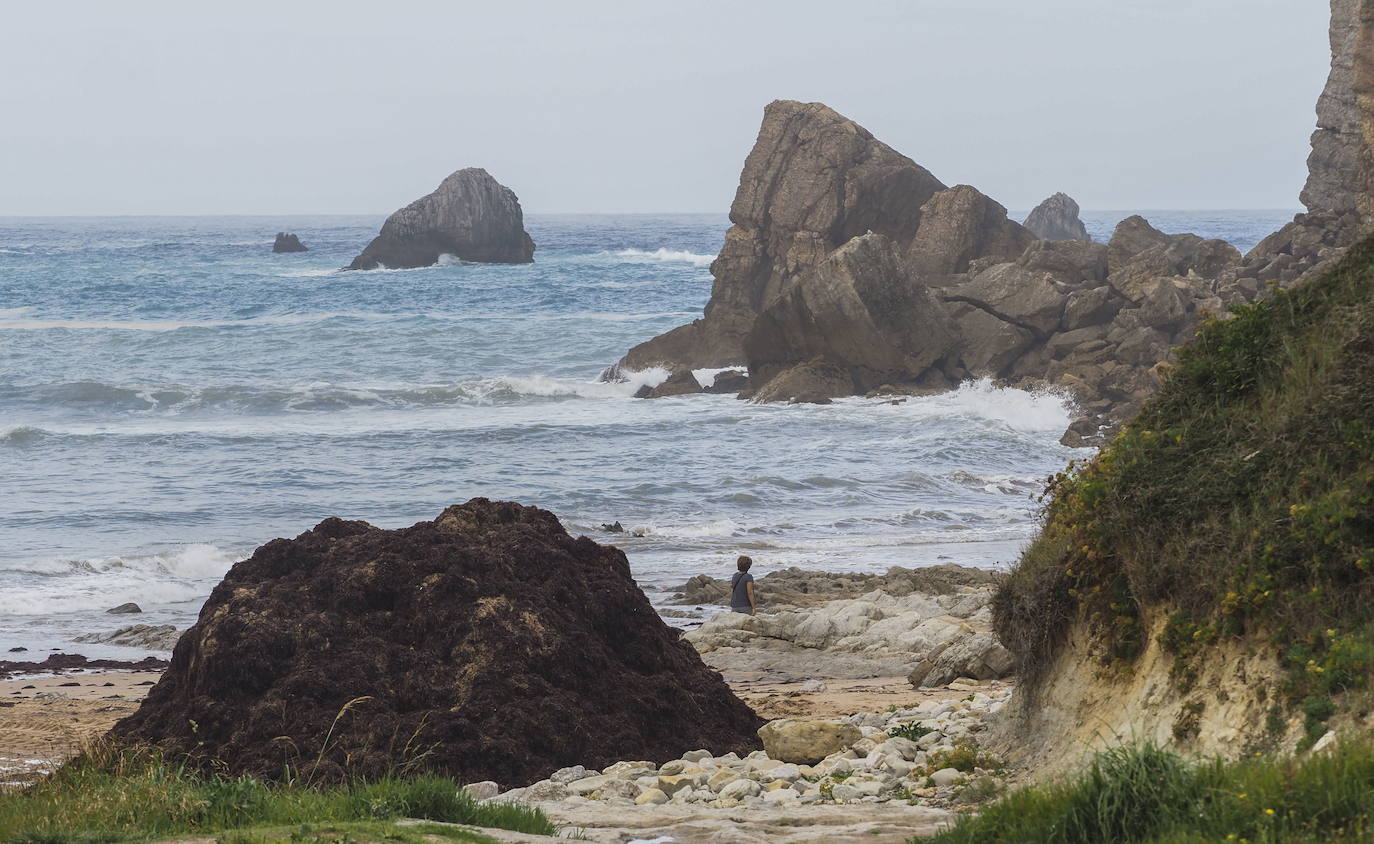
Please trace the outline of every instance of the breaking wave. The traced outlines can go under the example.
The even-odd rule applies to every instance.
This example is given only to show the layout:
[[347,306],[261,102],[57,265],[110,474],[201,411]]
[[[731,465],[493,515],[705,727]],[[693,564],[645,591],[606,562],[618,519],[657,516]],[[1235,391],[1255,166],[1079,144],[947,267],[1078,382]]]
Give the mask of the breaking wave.
[[652,262],[687,263],[697,267],[707,267],[713,262],[716,256],[690,252],[683,250],[673,250],[665,248],[661,248],[651,251],[632,248],[617,250],[614,254],[619,257],[634,262]]

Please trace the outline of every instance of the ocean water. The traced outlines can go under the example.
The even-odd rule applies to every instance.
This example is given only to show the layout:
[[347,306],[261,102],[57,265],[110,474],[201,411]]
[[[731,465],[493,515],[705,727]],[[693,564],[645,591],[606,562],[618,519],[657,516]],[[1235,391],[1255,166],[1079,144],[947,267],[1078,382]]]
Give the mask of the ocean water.
[[[227,567],[270,538],[296,535],[332,514],[394,528],[433,517],[444,507],[478,495],[552,509],[570,530],[622,546],[640,583],[657,603],[694,574],[727,575],[740,552],[754,556],[758,573],[792,565],[833,570],[876,570],[949,561],[985,567],[1005,567],[1033,533],[1040,484],[1076,454],[1057,443],[1069,417],[1060,397],[968,384],[956,392],[895,405],[855,398],[827,406],[755,406],[724,395],[636,401],[631,392],[664,373],[644,373],[635,384],[598,384],[597,374],[635,343],[699,316],[710,290],[709,264],[729,223],[724,216],[530,216],[526,223],[539,248],[533,266],[447,265],[409,271],[337,272],[374,236],[382,217],[0,218],[0,653],[14,647],[136,658],[142,650],[72,643],[73,637],[137,622],[188,625]],[[1291,217],[1292,211],[1145,212],[1161,228],[1227,238],[1244,250]],[[277,230],[296,231],[312,251],[274,256],[269,247]],[[1127,212],[1084,214],[1099,240]],[[129,600],[143,605],[142,616],[109,616],[103,610]],[[616,520],[631,533],[609,536],[598,526]]]

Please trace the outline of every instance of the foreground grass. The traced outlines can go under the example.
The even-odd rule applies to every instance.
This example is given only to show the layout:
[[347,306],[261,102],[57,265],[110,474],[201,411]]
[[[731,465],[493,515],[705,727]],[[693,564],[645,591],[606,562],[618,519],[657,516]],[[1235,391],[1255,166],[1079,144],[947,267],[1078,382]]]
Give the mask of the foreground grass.
[[1236,762],[1191,763],[1169,751],[1147,744],[1110,750],[1099,754],[1084,773],[1060,785],[1020,789],[933,839],[944,844],[995,842],[1082,844],[1102,842],[1349,842],[1374,840],[1374,744],[1369,739],[1339,747],[1335,752],[1304,759],[1265,757]]
[[[479,803],[460,790],[458,782],[442,777],[407,777],[328,787],[289,782],[271,783],[245,777],[205,776],[173,764],[145,749],[106,750],[64,767],[54,775],[26,789],[0,792],[0,841],[28,844],[109,844],[155,840],[191,835],[214,836],[225,842],[292,840],[308,844],[378,840],[420,840],[415,828],[392,828],[386,821],[409,818],[552,835],[557,830],[542,812],[520,805]],[[452,840],[486,840],[448,827],[436,827]]]

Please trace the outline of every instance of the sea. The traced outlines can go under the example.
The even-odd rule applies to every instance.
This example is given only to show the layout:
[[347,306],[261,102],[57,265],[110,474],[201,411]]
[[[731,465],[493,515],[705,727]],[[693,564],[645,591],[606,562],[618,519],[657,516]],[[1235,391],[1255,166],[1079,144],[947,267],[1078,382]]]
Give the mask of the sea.
[[[597,377],[632,345],[701,315],[728,219],[717,215],[527,216],[538,249],[533,265],[479,265],[448,261],[425,269],[340,272],[377,232],[383,216],[0,218],[0,660],[14,647],[39,660],[50,650],[129,660],[160,652],[72,640],[134,623],[190,626],[211,589],[232,565],[272,538],[296,536],[331,515],[394,528],[433,518],[445,507],[477,496],[512,500],[553,510],[569,531],[623,548],[638,582],[657,606],[693,575],[728,576],[739,553],[754,557],[756,574],[791,566],[838,571],[873,571],[945,563],[1006,569],[1035,532],[1043,480],[1083,453],[1058,444],[1071,414],[1063,396],[967,383],[952,393],[894,403],[852,397],[827,406],[756,405],[715,394],[642,401],[631,394],[667,373],[643,372],[627,383],[602,383]],[[1244,251],[1293,215],[1294,211],[1090,211],[1083,216],[1095,239],[1106,240],[1119,219],[1140,212],[1165,231],[1224,238]],[[272,254],[275,232],[294,231],[311,250],[300,254]],[[110,615],[105,610],[128,601],[141,605],[141,615]]]

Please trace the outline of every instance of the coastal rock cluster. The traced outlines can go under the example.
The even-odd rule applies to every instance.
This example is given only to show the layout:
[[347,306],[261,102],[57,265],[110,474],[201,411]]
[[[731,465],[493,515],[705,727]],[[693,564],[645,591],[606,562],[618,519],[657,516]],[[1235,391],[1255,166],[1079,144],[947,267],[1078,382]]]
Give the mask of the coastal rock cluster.
[[760,720],[656,613],[633,580],[623,552],[568,535],[552,513],[512,503],[475,499],[408,528],[387,531],[362,522],[332,518],[292,540],[272,540],[230,570],[174,649],[171,665],[136,714],[116,724],[114,737],[152,743],[175,755],[229,771],[275,778],[290,770],[320,781],[380,776],[407,762],[468,781],[531,782],[573,763],[605,766],[619,759],[668,760],[696,747],[718,754],[755,749]]
[[941,596],[915,592],[898,598],[879,590],[853,599],[833,600],[816,607],[751,615],[736,613],[722,613],[683,635],[709,662],[721,669],[764,666],[773,674],[806,676],[808,672],[837,677],[903,673],[916,688],[942,686],[961,677],[992,681],[1010,675],[1015,666],[1012,655],[997,640],[992,630],[989,588],[975,588]]
[[758,730],[766,748],[743,756],[733,753],[718,755],[701,748],[661,764],[643,761],[619,761],[600,770],[579,765],[564,768],[531,785],[494,794],[491,800],[573,805],[599,800],[630,812],[636,807],[691,804],[715,808],[786,806],[797,808],[830,804],[922,803],[947,806],[957,802],[960,788],[978,779],[996,777],[997,759],[977,752],[975,740],[987,717],[1001,710],[1011,692],[1002,689],[990,695],[974,690],[961,700],[931,701],[885,713],[860,713],[835,721],[774,721]]
[[[852,598],[880,590],[893,597],[901,597],[919,592],[931,596],[957,594],[967,591],[967,587],[992,587],[1002,576],[997,572],[952,564],[942,564],[918,568],[891,567],[883,574],[852,572],[834,572],[807,570],[795,567],[774,571],[756,579],[756,585],[762,607],[769,608],[813,606],[842,598]],[[679,605],[706,604],[726,604],[730,595],[730,581],[699,574],[679,587],[672,602]]]
[[[1273,285],[1293,285],[1336,260],[1369,223],[1365,126],[1366,17],[1352,0],[1334,0],[1332,77],[1320,107],[1322,126],[1313,140],[1312,179],[1303,195],[1310,210],[1243,256],[1226,242],[1161,232],[1139,216],[1122,220],[1106,245],[1090,241],[1073,199],[1058,193],[1034,210],[1023,226],[1009,219],[1004,207],[967,184],[949,188],[852,121],[817,103],[778,101],[767,106],[757,142],[745,162],[724,247],[711,269],[715,280],[703,318],[636,346],[604,375],[659,366],[674,372],[746,363],[750,382],[739,396],[757,401],[824,402],[839,396],[944,391],[969,378],[989,378],[1016,387],[1052,386],[1073,394],[1079,416],[1063,440],[1072,446],[1096,442],[1121,419],[1131,417],[1156,387],[1174,348],[1190,339],[1205,313],[1224,317],[1230,307],[1263,297]],[[693,390],[683,379],[673,391],[645,395],[680,395]]]
[[296,234],[292,233],[278,232],[276,235],[272,251],[275,253],[298,253],[308,251],[308,247],[304,245]]
[[447,176],[435,191],[411,203],[388,217],[379,234],[346,268],[352,270],[414,268],[435,265],[445,254],[455,260],[491,263],[531,263],[535,245],[523,226],[523,213],[515,192],[500,184],[482,168],[466,168]]

